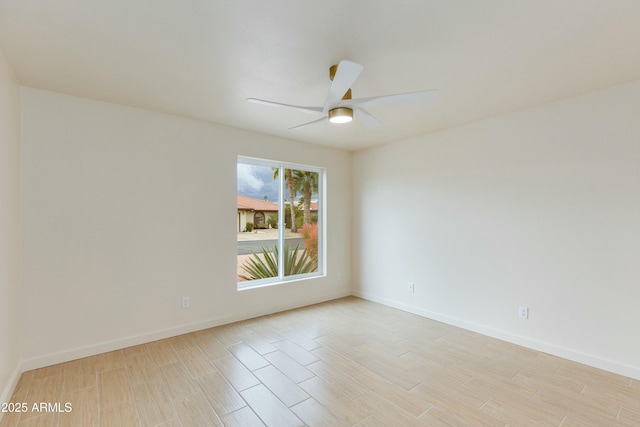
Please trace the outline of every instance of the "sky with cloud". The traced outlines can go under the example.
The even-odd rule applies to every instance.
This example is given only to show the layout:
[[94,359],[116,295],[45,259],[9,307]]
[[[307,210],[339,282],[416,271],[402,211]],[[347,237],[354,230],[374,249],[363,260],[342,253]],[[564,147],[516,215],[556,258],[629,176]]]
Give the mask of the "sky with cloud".
[[[237,194],[249,197],[262,200],[267,196],[268,200],[275,203],[279,203],[279,181],[273,179],[274,172],[271,167],[258,165],[237,163]],[[317,201],[317,194],[313,194],[312,201]],[[297,194],[296,199],[297,203],[302,194]],[[285,201],[289,198],[286,195]]]
[[238,194],[262,200],[267,196],[269,201],[278,203],[279,199],[279,193],[278,182],[272,178],[274,173],[271,167],[260,166],[256,165],[237,163],[237,187]]

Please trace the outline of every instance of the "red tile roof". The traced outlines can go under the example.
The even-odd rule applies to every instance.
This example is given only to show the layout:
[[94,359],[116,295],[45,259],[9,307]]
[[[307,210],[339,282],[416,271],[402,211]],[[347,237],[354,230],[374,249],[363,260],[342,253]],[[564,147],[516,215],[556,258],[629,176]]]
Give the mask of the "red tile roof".
[[258,199],[256,199],[245,196],[237,195],[237,206],[238,210],[268,211],[278,211],[278,204]]
[[[278,204],[276,203],[264,201],[265,200],[256,199],[245,196],[237,195],[237,210],[270,211],[278,212]],[[318,210],[318,202],[311,202],[310,208],[312,212]]]

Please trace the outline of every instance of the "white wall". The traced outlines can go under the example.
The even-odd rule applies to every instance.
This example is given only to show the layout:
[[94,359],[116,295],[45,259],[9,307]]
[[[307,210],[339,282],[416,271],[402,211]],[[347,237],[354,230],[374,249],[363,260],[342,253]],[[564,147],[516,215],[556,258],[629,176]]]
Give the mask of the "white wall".
[[[579,96],[357,153],[353,159],[354,229],[354,279],[357,295],[500,338],[640,379],[640,81]],[[529,306],[530,318],[524,321],[517,316],[518,305]],[[408,281],[415,281],[415,294],[407,293]]]
[[[350,153],[278,139],[254,133],[182,118],[23,87],[22,196],[23,282],[22,347],[25,370],[69,359],[350,294]],[[328,169],[328,277],[238,292],[236,288],[236,250],[237,204],[235,179],[237,154],[315,165]],[[181,296],[191,297],[191,309],[181,309]],[[339,271],[344,280],[335,280]]]
[[20,242],[19,238],[20,222],[19,202],[20,198],[19,175],[20,117],[20,95],[17,81],[0,48],[0,237],[0,402],[7,402],[20,372],[20,333],[19,326]]

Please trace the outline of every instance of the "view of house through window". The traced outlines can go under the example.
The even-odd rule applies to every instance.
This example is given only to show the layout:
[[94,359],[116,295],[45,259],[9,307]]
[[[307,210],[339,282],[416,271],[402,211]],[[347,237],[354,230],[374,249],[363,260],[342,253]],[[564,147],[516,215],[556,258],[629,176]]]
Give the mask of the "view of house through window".
[[238,289],[247,287],[318,275],[322,272],[321,242],[322,228],[321,196],[323,188],[323,175],[321,169],[305,166],[279,163],[271,161],[239,157],[237,164],[237,260]]

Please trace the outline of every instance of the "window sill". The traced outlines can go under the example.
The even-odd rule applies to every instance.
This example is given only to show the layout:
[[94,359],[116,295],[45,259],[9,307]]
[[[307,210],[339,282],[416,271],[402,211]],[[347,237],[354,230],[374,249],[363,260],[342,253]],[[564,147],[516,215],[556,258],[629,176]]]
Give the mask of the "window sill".
[[[237,291],[242,291],[268,287],[303,281],[314,279],[322,278],[326,277],[326,274],[318,273],[311,273],[304,275],[298,275],[290,278],[286,278],[282,280],[274,279],[266,279],[243,282],[237,282]],[[245,283],[250,283],[250,284],[239,286]]]

